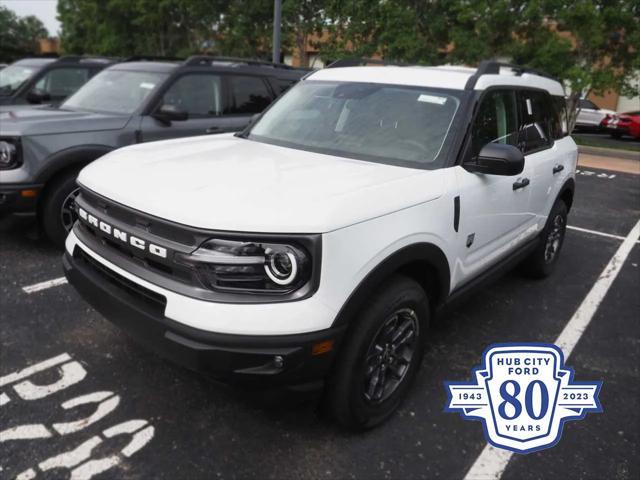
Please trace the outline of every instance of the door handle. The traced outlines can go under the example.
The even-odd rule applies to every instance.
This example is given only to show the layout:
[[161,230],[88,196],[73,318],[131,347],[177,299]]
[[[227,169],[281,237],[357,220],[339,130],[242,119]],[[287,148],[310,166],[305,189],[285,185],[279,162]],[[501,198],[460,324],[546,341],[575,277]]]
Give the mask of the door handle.
[[214,133],[218,133],[222,131],[220,126],[212,126],[210,127],[208,127],[205,131],[205,133],[209,134]]
[[553,174],[559,173],[560,172],[564,170],[564,166],[560,164],[553,166]]
[[531,181],[527,178],[521,178],[519,179],[513,183],[513,189],[514,191],[525,187],[529,185]]

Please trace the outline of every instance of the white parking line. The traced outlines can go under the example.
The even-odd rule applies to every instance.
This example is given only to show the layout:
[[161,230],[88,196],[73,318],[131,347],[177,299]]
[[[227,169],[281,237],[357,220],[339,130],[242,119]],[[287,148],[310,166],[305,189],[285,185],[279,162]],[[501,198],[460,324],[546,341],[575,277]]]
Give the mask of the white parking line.
[[[554,343],[562,349],[566,361],[591,321],[598,308],[605,297],[640,235],[640,220],[634,227],[625,239],[600,275],[583,301]],[[501,478],[513,453],[505,450],[499,449],[487,444],[466,475],[464,480],[497,480]]]
[[65,284],[67,283],[67,279],[64,277],[59,277],[54,279],[45,281],[32,285],[21,288],[25,293],[29,294],[44,290],[50,288]]
[[619,240],[623,240],[626,238],[625,237],[598,231],[597,231],[569,225],[568,224],[567,229],[576,231],[593,235],[599,236],[616,239]]

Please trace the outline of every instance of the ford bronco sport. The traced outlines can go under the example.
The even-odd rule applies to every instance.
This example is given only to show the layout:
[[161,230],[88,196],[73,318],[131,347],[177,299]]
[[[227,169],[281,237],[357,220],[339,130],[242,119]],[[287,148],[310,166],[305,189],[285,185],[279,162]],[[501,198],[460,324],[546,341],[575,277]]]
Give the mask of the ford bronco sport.
[[43,231],[50,240],[61,247],[75,219],[73,206],[77,188],[75,181],[80,169],[103,154],[126,145],[157,140],[203,134],[240,131],[276,97],[306,74],[306,70],[261,61],[223,57],[193,56],[183,62],[129,61],[107,68],[93,78],[58,108],[33,108],[0,113],[0,215],[37,216]]
[[76,91],[97,73],[114,62],[112,58],[98,57],[68,56],[57,58],[26,58],[13,63],[0,72],[0,111],[5,111],[18,105],[26,106],[44,104],[58,105]]
[[419,369],[430,322],[466,292],[505,267],[523,262],[530,275],[549,276],[557,263],[573,198],[577,148],[565,129],[564,92],[560,82],[525,68],[485,61],[478,68],[385,66],[329,68],[309,74],[240,134],[190,138],[129,147],[111,153],[83,169],[79,175],[78,220],[66,241],[64,267],[70,283],[101,313],[148,346],[179,363],[229,382],[308,388],[324,386],[325,405],[340,423],[360,430],[384,421],[400,405]]

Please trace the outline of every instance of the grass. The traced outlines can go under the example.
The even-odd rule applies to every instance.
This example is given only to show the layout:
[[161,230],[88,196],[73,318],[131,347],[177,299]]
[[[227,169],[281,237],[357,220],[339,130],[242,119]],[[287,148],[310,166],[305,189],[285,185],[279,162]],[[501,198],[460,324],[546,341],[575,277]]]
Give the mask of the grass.
[[627,144],[613,144],[605,141],[603,142],[596,138],[584,138],[580,137],[572,136],[577,145],[602,148],[636,152],[640,152],[640,145]]

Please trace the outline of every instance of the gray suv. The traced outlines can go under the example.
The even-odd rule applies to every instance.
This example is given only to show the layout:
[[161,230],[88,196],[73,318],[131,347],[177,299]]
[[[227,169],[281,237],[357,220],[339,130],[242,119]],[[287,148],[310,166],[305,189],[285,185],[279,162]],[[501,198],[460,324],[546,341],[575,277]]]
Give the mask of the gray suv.
[[15,62],[0,71],[0,111],[8,111],[18,105],[28,106],[36,104],[47,104],[58,105],[75,92],[91,78],[101,70],[116,62],[116,59],[101,57],[66,56],[59,58],[26,58]]
[[283,65],[251,60],[221,57],[193,56],[183,62],[133,61],[116,64],[99,73],[57,108],[37,107],[0,113],[0,215],[36,216],[46,236],[60,247],[75,219],[74,200],[77,190],[75,181],[78,171],[90,162],[112,150],[130,144],[181,137],[239,131],[246,127],[254,115],[263,111],[278,96],[308,72]]

